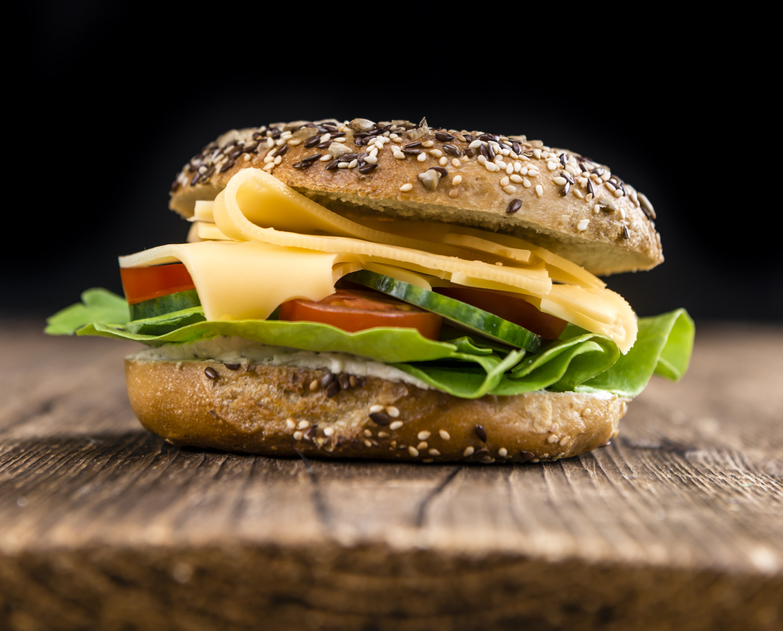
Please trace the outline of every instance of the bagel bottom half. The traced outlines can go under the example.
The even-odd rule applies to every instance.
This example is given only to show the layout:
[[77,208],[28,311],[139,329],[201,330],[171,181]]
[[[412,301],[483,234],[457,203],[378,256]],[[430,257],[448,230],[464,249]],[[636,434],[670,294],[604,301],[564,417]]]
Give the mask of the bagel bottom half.
[[133,411],[145,428],[176,445],[276,456],[296,456],[432,462],[533,462],[571,457],[605,445],[617,432],[617,425],[626,411],[628,399],[606,394],[536,392],[508,397],[488,396],[473,400],[461,399],[442,392],[375,377],[353,377],[345,374],[335,375],[323,370],[285,366],[264,366],[251,363],[231,364],[206,360],[169,361],[127,358],[125,363],[128,392]]

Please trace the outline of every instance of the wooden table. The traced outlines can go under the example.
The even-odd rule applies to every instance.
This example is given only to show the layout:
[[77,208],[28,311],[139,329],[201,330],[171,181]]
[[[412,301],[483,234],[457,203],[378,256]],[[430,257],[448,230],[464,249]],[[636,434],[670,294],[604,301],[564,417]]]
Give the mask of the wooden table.
[[783,328],[700,324],[690,373],[677,385],[657,378],[631,407],[612,446],[578,458],[539,465],[441,465],[283,460],[172,447],[140,428],[126,400],[121,359],[138,346],[105,339],[44,337],[39,322],[7,321],[0,330],[0,628],[29,631],[41,629],[302,629],[381,631],[495,629],[782,629],[783,617]]

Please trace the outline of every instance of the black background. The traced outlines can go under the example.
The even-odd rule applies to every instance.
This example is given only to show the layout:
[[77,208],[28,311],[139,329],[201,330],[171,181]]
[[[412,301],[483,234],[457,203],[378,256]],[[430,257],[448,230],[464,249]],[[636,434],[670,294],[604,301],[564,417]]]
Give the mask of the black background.
[[656,209],[666,262],[653,271],[608,277],[609,286],[625,296],[641,316],[684,306],[698,320],[780,321],[783,317],[780,227],[774,137],[779,125],[766,88],[763,51],[749,49],[731,34],[701,24],[667,20],[648,24],[642,11],[630,25],[623,16],[585,13],[567,20],[518,14],[498,13],[491,18],[397,13],[380,19],[347,7],[322,7],[318,13],[293,5],[273,11],[261,5],[234,6],[227,16],[184,5],[176,18],[159,15],[141,2],[28,2],[19,30],[24,42],[9,64],[11,148],[6,155],[5,245],[0,263],[0,315],[41,318],[75,301],[85,287],[104,286],[121,293],[116,257],[167,242],[183,242],[189,225],[167,209],[169,187],[177,171],[202,147],[227,129],[295,119],[351,118],[427,120],[433,126],[525,135],[555,147],[566,147],[605,164],[649,198]]

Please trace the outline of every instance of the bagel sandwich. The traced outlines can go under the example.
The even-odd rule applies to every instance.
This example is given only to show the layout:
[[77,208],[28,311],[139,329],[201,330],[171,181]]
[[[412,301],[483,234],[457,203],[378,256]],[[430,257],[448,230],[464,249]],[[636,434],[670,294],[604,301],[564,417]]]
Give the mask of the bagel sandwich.
[[145,347],[124,361],[131,407],[144,427],[174,444],[276,456],[334,457],[429,462],[538,462],[579,455],[609,442],[628,406],[655,373],[677,381],[687,368],[694,338],[693,321],[683,309],[641,319],[621,296],[607,288],[600,276],[650,269],[664,261],[652,203],[607,167],[581,155],[520,136],[438,128],[421,121],[326,120],[283,123],[230,131],[207,145],[184,166],[172,184],[169,207],[190,223],[186,242],[163,245],[119,258],[125,298],[100,289],[86,290],[81,301],[48,319],[47,333],[105,336],[140,341]]

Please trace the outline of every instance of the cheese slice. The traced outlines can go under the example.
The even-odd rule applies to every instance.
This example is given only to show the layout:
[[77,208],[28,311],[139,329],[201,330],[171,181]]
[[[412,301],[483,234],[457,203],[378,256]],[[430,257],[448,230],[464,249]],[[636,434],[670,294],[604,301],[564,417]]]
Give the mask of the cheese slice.
[[[500,266],[480,261],[428,251],[429,247],[420,240],[402,237],[364,228],[353,222],[348,226],[343,218],[285,187],[291,193],[286,198],[285,210],[266,208],[279,200],[278,188],[285,185],[261,170],[245,169],[235,174],[215,199],[213,213],[216,224],[222,233],[233,239],[259,241],[280,246],[356,255],[361,261],[395,265],[423,273],[430,273],[444,277],[456,273],[506,285],[526,293],[546,294],[552,286],[545,268],[540,266],[520,267]],[[345,234],[349,228],[356,233],[382,240],[378,242],[362,238],[306,234],[264,226],[278,214],[288,216],[294,195],[308,210],[298,219],[284,219],[284,227],[306,226],[311,233],[316,225],[322,230],[326,230],[328,222],[333,222],[336,234]],[[319,206],[322,210],[316,214],[311,206]],[[435,249],[452,247],[441,244]],[[311,217],[317,218],[309,223]]]
[[334,293],[334,284],[343,274],[361,269],[355,261],[338,253],[310,251],[279,247],[255,241],[233,242],[206,242],[166,245],[120,258],[120,266],[125,267],[146,266],[181,261],[192,277],[207,320],[267,319],[282,302],[297,298],[318,301]]

